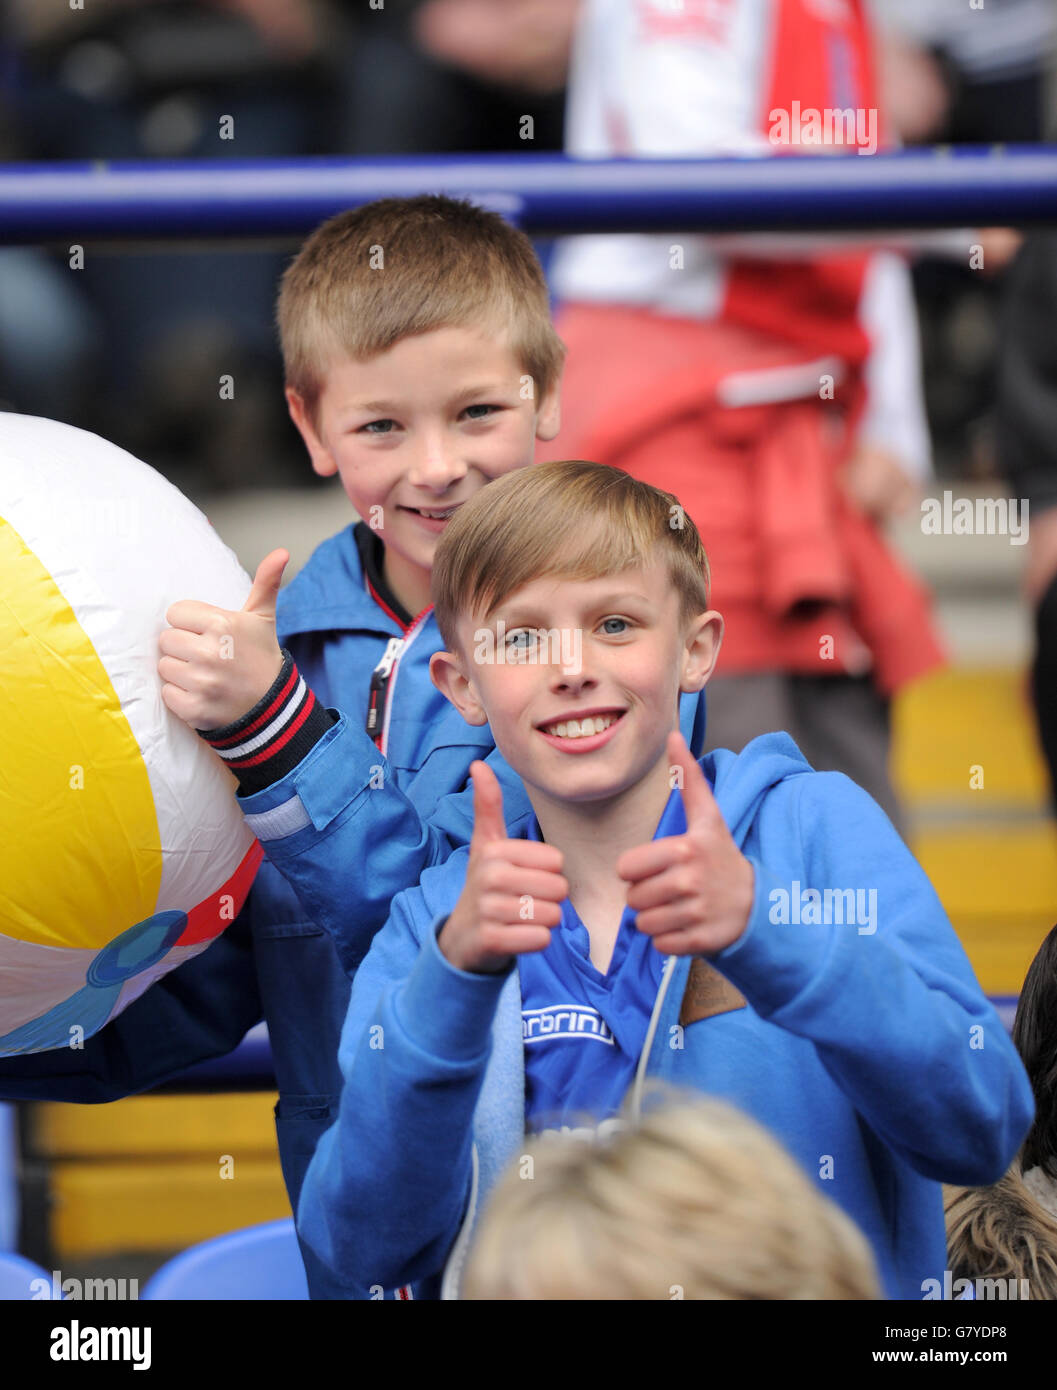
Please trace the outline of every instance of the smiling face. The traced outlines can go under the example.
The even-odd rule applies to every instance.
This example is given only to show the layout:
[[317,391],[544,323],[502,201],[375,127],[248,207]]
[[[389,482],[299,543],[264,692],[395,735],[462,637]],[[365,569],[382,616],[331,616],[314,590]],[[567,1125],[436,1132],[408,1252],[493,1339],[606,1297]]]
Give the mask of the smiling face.
[[550,440],[556,435],[559,423],[557,386],[540,400],[523,398],[524,369],[504,340],[480,328],[448,327],[400,340],[391,349],[365,361],[346,359],[333,364],[327,375],[313,423],[298,393],[287,390],[290,412],[309,450],[314,470],[323,477],[338,474],[355,511],[381,535],[385,545],[384,576],[407,610],[415,614],[428,605],[430,578],[436,546],[452,512],[493,479],[533,462],[535,439]]
[[489,723],[499,750],[524,781],[538,816],[543,806],[573,803],[611,804],[644,789],[654,801],[662,780],[667,787],[666,735],[678,726],[678,693],[701,689],[711,672],[719,647],[723,619],[711,610],[686,621],[680,614],[680,599],[664,563],[655,559],[648,564],[594,580],[541,577],[499,602],[487,619],[462,615],[458,625],[459,653],[437,653],[430,667],[435,681],[470,723]]

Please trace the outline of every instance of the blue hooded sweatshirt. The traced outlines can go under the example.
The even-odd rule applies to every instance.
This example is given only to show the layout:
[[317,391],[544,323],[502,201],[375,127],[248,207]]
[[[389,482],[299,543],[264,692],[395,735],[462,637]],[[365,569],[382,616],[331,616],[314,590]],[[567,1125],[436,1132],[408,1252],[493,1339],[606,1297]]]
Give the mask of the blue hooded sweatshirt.
[[[710,961],[745,998],[747,1006],[679,1023],[693,960],[669,957],[639,1067],[642,1075],[731,1100],[767,1127],[868,1236],[888,1296],[920,1300],[925,1280],[942,1276],[946,1262],[941,1183],[988,1185],[1006,1172],[1034,1114],[1031,1088],[1016,1051],[987,1000],[925,874],[874,801],[841,773],[813,773],[785,733],[756,738],[739,756],[720,750],[700,760],[726,822],[755,873],[754,904],[743,936]],[[525,1113],[521,1004],[517,968],[500,975],[471,974],[450,966],[436,939],[464,884],[468,850],[463,848],[394,900],[391,918],[375,939],[354,983],[339,1054],[344,1083],[338,1119],[319,1142],[303,1185],[299,1210],[300,1233],[322,1262],[367,1298],[393,1286],[414,1285],[417,1297],[452,1296],[476,1213],[503,1166],[521,1150]],[[674,793],[659,827],[667,835],[685,830],[681,799]],[[526,835],[531,811],[510,829]],[[850,906],[856,902],[874,905],[866,915]]]

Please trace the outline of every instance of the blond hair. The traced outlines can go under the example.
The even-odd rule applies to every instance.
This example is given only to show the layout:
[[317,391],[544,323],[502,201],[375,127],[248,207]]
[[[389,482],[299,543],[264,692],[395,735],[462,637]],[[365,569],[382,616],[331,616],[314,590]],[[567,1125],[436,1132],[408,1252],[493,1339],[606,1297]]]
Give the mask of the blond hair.
[[708,609],[708,563],[697,528],[674,496],[610,466],[584,461],[557,461],[511,472],[485,487],[455,513],[437,546],[431,580],[436,619],[447,648],[454,651],[457,616],[468,613],[487,617],[502,600],[536,578],[552,575],[578,579],[598,579],[649,562],[656,552],[663,558],[680,599],[683,622]]
[[378,200],[328,220],[310,236],[283,276],[277,310],[287,385],[298,393],[314,419],[329,367],[341,357],[368,360],[404,338],[445,327],[478,325],[508,336],[510,348],[533,380],[534,398],[540,399],[559,379],[565,349],[551,323],[547,285],[530,239],[500,217],[471,203],[436,195]]
[[768,1132],[732,1106],[710,1098],[671,1099],[648,1111],[640,1122],[609,1137],[550,1134],[533,1140],[501,1179],[485,1211],[466,1271],[462,1296],[468,1299],[775,1299],[877,1299],[881,1293],[870,1247],[857,1227],[811,1180]]
[[1027,1280],[1029,1299],[1057,1301],[1057,1224],[1035,1200],[1024,1183],[1018,1161],[996,1184],[978,1188],[944,1187],[944,1196],[949,1264],[953,1279]]

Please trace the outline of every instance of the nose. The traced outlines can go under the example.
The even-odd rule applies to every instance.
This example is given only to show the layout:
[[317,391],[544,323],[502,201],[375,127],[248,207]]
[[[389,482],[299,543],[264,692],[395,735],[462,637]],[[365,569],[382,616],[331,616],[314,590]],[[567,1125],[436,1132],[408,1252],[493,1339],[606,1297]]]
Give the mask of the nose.
[[563,628],[551,630],[549,644],[551,649],[548,656],[551,667],[550,683],[553,691],[575,696],[596,687],[598,683],[595,675],[585,664],[581,628]]
[[441,496],[467,474],[467,466],[461,457],[456,442],[439,433],[423,439],[409,470],[408,479],[411,484]]

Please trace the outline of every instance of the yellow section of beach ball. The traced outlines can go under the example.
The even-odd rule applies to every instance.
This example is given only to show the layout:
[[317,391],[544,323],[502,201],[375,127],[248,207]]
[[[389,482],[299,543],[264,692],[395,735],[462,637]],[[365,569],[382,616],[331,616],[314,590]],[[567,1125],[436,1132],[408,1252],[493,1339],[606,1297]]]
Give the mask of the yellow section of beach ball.
[[73,610],[46,569],[11,525],[0,517],[0,662],[8,675],[0,687],[0,934],[25,941],[64,947],[98,948],[155,910],[162,867],[160,836],[146,767],[110,679]]

